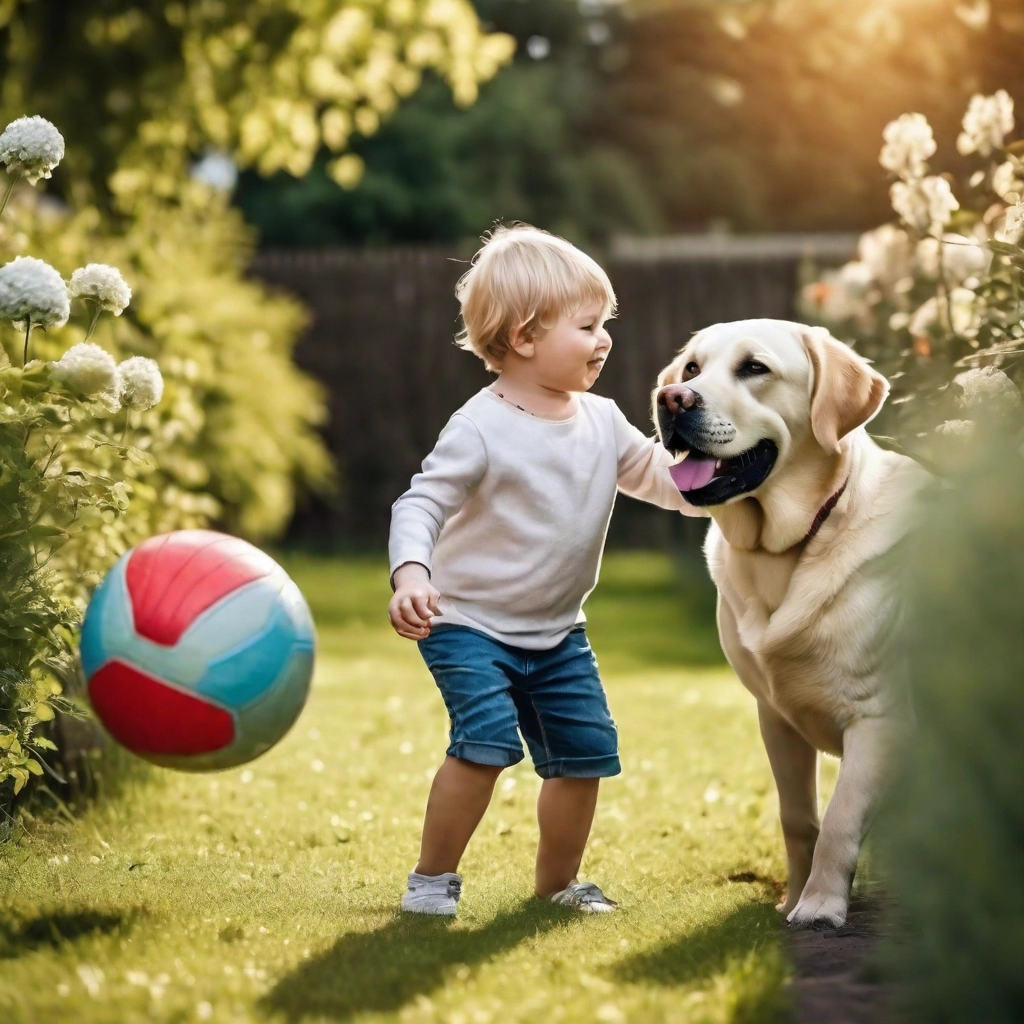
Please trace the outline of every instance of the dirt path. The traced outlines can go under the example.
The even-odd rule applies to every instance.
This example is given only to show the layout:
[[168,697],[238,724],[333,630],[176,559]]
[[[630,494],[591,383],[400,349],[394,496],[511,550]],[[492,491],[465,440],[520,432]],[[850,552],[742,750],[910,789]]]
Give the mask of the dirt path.
[[797,1021],[801,1024],[888,1024],[895,1019],[889,1009],[890,986],[878,979],[867,962],[879,939],[879,924],[884,904],[878,897],[856,897],[852,902],[846,924],[841,928],[822,932],[804,931],[790,933],[788,942],[790,954],[796,967],[796,976],[792,985]]

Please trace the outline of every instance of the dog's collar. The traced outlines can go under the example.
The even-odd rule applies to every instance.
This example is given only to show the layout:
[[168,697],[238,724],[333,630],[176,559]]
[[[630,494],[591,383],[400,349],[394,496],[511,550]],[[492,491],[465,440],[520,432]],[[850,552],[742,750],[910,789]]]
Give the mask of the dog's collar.
[[818,511],[812,523],[809,531],[804,539],[804,544],[815,536],[834,509],[844,492],[849,482],[849,476],[841,486],[821,507]]

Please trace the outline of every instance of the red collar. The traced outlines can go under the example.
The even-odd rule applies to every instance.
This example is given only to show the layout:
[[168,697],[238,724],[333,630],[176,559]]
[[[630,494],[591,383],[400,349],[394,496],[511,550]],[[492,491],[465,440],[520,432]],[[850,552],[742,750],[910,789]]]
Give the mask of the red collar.
[[843,494],[849,482],[849,477],[842,485],[821,507],[818,511],[812,523],[809,531],[804,539],[804,543],[810,540],[816,535],[835,507]]

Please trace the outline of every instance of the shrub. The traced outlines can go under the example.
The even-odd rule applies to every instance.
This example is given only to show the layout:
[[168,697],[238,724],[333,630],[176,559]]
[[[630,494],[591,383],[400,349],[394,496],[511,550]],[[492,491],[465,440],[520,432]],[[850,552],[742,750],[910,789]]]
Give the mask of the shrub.
[[1024,347],[1024,247],[1024,140],[1012,143],[1013,101],[1004,90],[990,96],[975,96],[965,114],[958,149],[981,164],[954,194],[951,175],[929,173],[928,161],[937,149],[930,125],[921,114],[906,114],[886,126],[880,162],[894,177],[890,197],[900,220],[861,235],[858,259],[807,284],[800,293],[801,314],[824,325],[874,361],[892,383],[892,393],[880,424],[895,433],[898,442],[923,458],[935,457],[934,429],[951,416],[961,388],[948,386],[959,371],[1003,366],[1019,385],[1024,379],[1024,364],[1015,357]]
[[1024,890],[1019,877],[1024,858],[1024,649],[1021,639],[1020,595],[1024,592],[1024,468],[1018,445],[1022,436],[1004,423],[979,431],[950,475],[954,485],[938,493],[909,555],[906,577],[911,586],[910,667],[919,726],[903,776],[879,825],[882,860],[897,894],[898,940],[886,950],[886,957],[902,983],[901,992],[908,1019],[926,1024],[958,1024],[963,1021],[1008,1024],[1024,1019]]

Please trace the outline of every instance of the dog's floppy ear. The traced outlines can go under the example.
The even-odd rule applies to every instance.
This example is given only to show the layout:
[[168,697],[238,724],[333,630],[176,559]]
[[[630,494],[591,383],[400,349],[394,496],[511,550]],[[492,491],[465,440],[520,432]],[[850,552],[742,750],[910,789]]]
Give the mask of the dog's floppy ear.
[[806,328],[801,334],[813,368],[814,382],[811,400],[811,424],[816,441],[828,452],[839,452],[839,440],[851,431],[871,420],[879,411],[888,393],[889,385],[885,378],[845,344],[832,337],[825,328]]

